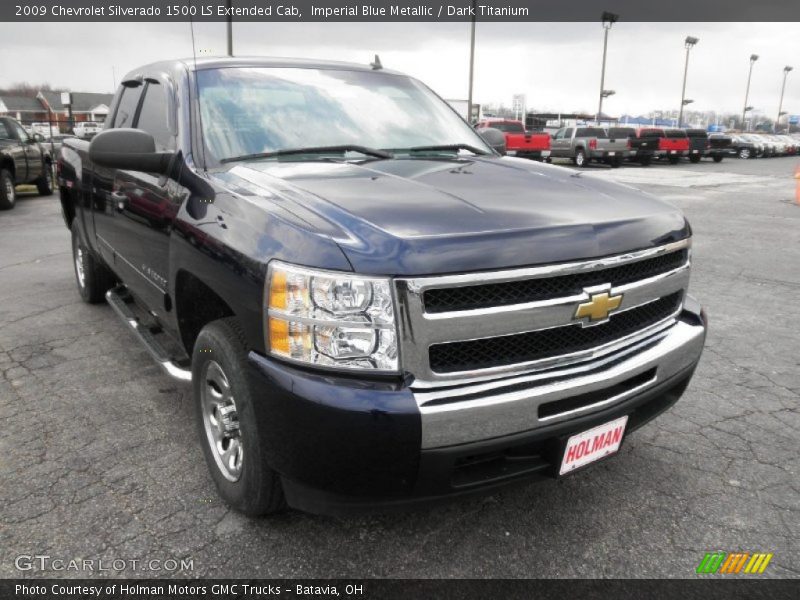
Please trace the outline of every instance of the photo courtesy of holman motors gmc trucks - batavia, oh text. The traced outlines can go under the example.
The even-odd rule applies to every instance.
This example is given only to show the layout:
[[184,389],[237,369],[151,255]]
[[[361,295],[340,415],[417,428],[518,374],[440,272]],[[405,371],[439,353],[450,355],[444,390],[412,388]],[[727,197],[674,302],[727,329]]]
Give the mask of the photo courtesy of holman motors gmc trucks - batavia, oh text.
[[616,453],[630,433],[672,406],[686,389],[703,350],[707,317],[689,291],[692,229],[680,210],[643,192],[568,169],[504,155],[505,134],[490,127],[476,131],[422,82],[380,66],[284,59],[203,57],[150,64],[124,76],[102,131],[91,140],[66,139],[57,161],[57,180],[65,223],[71,231],[74,269],[80,296],[89,303],[107,301],[170,376],[191,385],[198,431],[210,472],[224,501],[246,514],[266,514],[287,506],[318,513],[383,510],[490,491],[507,484],[567,475]]

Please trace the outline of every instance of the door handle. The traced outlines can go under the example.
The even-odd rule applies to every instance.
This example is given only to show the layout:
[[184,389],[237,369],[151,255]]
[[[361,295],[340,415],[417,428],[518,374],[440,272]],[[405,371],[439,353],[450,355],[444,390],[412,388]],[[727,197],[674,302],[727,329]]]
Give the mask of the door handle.
[[128,202],[128,195],[123,193],[114,191],[110,193],[110,197],[118,210],[121,211],[127,206]]

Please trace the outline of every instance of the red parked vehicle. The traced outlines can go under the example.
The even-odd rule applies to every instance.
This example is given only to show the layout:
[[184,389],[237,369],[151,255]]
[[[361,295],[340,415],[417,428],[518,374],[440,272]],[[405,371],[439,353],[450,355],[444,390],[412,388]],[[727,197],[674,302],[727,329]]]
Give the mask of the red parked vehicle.
[[669,160],[670,164],[677,164],[681,157],[689,156],[690,145],[690,141],[685,131],[677,129],[649,128],[643,128],[639,130],[639,138],[651,138],[658,141],[655,153],[656,158],[665,158]]
[[550,141],[550,134],[542,132],[528,132],[521,121],[506,119],[483,119],[476,124],[476,130],[491,128],[500,130],[505,134],[507,154],[537,160],[549,160],[551,152]]

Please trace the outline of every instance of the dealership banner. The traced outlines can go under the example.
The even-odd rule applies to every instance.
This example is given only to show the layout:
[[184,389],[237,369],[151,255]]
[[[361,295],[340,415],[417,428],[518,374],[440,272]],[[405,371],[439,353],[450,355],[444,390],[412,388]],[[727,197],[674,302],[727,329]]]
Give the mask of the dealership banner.
[[569,22],[599,20],[601,12],[608,11],[628,22],[752,22],[791,22],[800,20],[797,0],[672,0],[665,2],[634,0],[570,0],[566,2],[555,2],[551,0],[416,0],[401,1],[383,0],[75,0],[3,0],[0,4],[0,21],[8,22],[197,21],[245,21],[326,22],[378,21],[391,22],[437,21],[448,22],[466,21],[499,22],[532,21]]
[[181,579],[90,579],[40,580],[32,579],[0,580],[0,598],[7,600],[184,600],[204,599],[225,600],[247,600],[283,598],[302,599],[338,598],[344,600],[402,599],[406,600],[439,599],[469,600],[555,598],[559,600],[605,598],[617,600],[636,599],[725,600],[752,599],[788,600],[800,597],[800,580],[760,580],[756,578],[730,579],[711,576],[692,580],[502,580],[426,579],[358,580],[311,580]]

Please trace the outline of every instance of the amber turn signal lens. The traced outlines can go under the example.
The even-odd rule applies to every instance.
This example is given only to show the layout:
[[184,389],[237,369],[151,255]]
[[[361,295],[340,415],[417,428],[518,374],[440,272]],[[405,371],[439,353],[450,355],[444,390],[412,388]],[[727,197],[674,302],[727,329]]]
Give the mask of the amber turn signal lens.
[[269,333],[270,349],[275,352],[288,356],[290,352],[289,322],[281,319],[269,318]]
[[287,274],[285,271],[277,270],[273,272],[270,284],[269,301],[269,306],[270,308],[282,310],[286,308],[287,302]]

